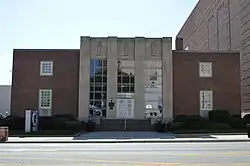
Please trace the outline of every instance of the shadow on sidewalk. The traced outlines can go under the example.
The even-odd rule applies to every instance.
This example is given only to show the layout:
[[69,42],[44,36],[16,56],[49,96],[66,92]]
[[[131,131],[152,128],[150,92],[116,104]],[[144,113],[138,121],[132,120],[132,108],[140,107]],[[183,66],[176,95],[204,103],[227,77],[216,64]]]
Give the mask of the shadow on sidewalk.
[[101,131],[99,132],[91,132],[83,133],[75,137],[74,136],[74,140],[80,140],[97,139],[173,139],[176,137],[170,133],[166,133],[148,132],[143,132],[139,131],[131,132],[110,131]]
[[203,133],[201,134],[172,134],[176,137],[174,138],[205,138],[203,139],[212,138],[217,138],[212,136],[209,134]]
[[203,139],[212,138],[216,138],[214,137],[213,137],[208,134],[173,134],[168,132],[164,133],[152,132],[139,132],[141,131],[135,132],[131,132],[107,131],[101,132],[101,131],[99,132],[91,132],[83,133],[75,137],[74,136],[74,140],[81,140],[100,139],[167,139],[186,138],[205,138]]

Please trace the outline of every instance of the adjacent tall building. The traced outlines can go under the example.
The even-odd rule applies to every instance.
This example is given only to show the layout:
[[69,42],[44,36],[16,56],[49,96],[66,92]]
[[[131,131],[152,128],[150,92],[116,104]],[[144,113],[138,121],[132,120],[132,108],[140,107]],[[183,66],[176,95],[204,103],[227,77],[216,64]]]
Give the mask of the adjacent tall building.
[[181,29],[177,36],[183,38],[184,42],[184,48],[187,50],[214,51],[240,51],[241,59],[241,73],[242,95],[242,112],[250,112],[250,45],[250,0],[199,0],[199,1],[194,9]]

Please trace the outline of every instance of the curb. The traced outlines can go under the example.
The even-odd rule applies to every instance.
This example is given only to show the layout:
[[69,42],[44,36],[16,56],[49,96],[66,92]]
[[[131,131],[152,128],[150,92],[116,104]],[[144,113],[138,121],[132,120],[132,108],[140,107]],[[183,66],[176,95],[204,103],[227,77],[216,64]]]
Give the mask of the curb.
[[63,141],[14,141],[0,142],[1,145],[1,143],[14,144],[21,144],[19,143],[28,144],[47,143],[83,143],[89,144],[87,143],[202,143],[225,142],[250,142],[250,138],[249,140],[243,139],[245,140],[240,139],[238,140],[122,140],[108,141],[102,140],[104,141],[95,141],[81,140]]

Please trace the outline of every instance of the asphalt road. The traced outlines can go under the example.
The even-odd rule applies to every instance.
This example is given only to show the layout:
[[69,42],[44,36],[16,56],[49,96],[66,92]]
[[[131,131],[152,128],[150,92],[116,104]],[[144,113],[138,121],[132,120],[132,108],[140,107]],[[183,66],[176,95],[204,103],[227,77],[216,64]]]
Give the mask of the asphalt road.
[[232,166],[250,166],[250,142],[228,143],[223,143],[155,143],[151,144],[143,143],[131,143],[91,144],[83,144],[79,143],[71,144],[14,144],[8,143],[0,144],[0,166],[15,166],[20,165],[31,166],[51,165],[49,166],[58,165],[62,166],[70,165],[74,166],[87,165],[103,166],[126,165],[139,165],[144,166],[165,165],[163,166],[172,165],[178,165],[193,166],[197,165],[212,166]]

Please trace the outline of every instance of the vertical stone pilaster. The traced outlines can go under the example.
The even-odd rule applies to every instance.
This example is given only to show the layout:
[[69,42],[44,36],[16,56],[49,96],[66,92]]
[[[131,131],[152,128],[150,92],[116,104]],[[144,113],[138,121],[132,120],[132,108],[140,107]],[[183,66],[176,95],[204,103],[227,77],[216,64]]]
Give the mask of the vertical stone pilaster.
[[145,46],[146,48],[145,42],[145,38],[141,37],[136,37],[135,40],[135,108],[134,117],[137,119],[143,119],[144,117],[145,107],[144,86],[145,82],[144,73],[144,62],[146,54],[145,50],[146,52]]
[[[117,54],[118,56],[117,47],[117,37],[108,37],[108,42],[107,61],[107,118],[116,118],[117,110],[116,111],[117,105],[116,100],[117,102]],[[113,99],[115,103],[115,107],[111,110],[109,109],[108,104],[111,98]]]
[[172,38],[162,38],[162,56],[163,80],[163,116],[164,120],[168,121],[173,119],[173,72],[172,53]]
[[87,37],[83,36],[85,37],[81,37],[80,54],[79,63],[79,90],[78,115],[78,119],[81,120],[87,120],[89,111],[89,101],[90,77],[89,79],[90,71],[90,60],[91,50],[90,37],[86,36]]

